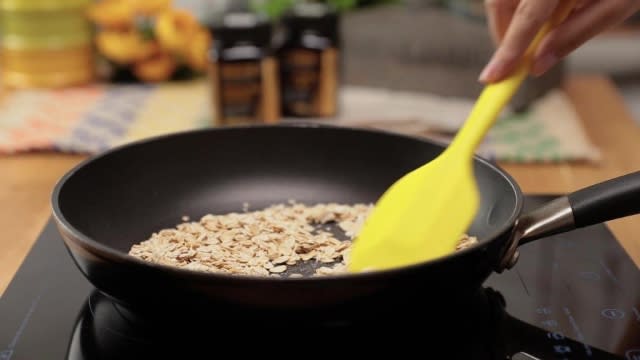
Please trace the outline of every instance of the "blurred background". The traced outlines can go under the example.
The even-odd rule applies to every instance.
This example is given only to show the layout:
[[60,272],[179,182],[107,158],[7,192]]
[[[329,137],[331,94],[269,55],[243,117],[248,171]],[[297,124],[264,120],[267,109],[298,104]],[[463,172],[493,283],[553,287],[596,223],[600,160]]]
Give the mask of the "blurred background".
[[[369,83],[383,86],[432,91],[436,87],[445,93],[461,94],[476,94],[480,87],[474,81],[479,69],[485,62],[492,47],[487,36],[483,0],[334,0],[329,2],[337,6],[344,15],[342,21],[348,58],[346,76],[347,83]],[[581,73],[595,73],[608,75],[619,85],[627,104],[640,124],[640,14],[636,14],[624,24],[590,41],[572,54],[562,66],[563,70]],[[204,23],[217,13],[225,12],[235,0],[175,0],[176,5],[194,12]],[[278,17],[294,4],[296,0],[256,0],[251,2],[253,9],[267,13],[274,18]],[[378,63],[379,77],[365,81],[358,68],[366,58]],[[425,82],[424,79],[431,79],[434,72],[439,73],[442,68],[449,68],[452,77],[465,80],[454,81],[460,89],[448,84],[443,90],[440,79]],[[555,86],[562,71],[555,71],[548,79],[540,84],[541,90],[527,89],[534,94],[516,99],[525,103],[549,86]],[[407,69],[401,74],[399,69],[390,70],[388,65],[394,62],[417,68],[418,75]]]
[[[421,126],[452,132],[457,128],[482,88],[476,79],[492,53],[482,0],[329,0],[323,1],[259,0],[1,0],[0,5],[0,69],[3,91],[12,95],[0,110],[1,130],[24,122],[26,110],[42,106],[34,102],[55,94],[63,104],[77,113],[55,120],[63,129],[35,140],[3,147],[38,148],[39,142],[54,142],[57,149],[95,152],[117,144],[155,134],[204,126],[221,126],[239,123],[270,123],[300,119],[342,119],[348,121],[395,121],[394,125],[423,116]],[[640,121],[640,14],[590,41],[542,78],[528,79],[510,105],[510,112],[523,113],[558,90],[571,73],[594,73],[608,76],[618,86],[636,120]],[[107,135],[95,129],[111,129]]]
[[[487,36],[483,0],[334,0],[334,4],[339,6],[345,14],[343,25],[346,30],[344,34],[348,44],[347,49],[355,59],[367,59],[369,55],[378,55],[380,63],[398,62],[404,65],[413,64],[418,66],[418,71],[423,71],[422,76],[412,77],[407,69],[407,74],[394,74],[387,68],[382,78],[369,80],[377,84],[419,89],[421,85],[413,85],[408,78],[427,87],[423,80],[441,67],[450,67],[453,72],[467,72],[472,81],[492,49]],[[590,41],[571,55],[563,66],[569,71],[581,73],[595,73],[609,75],[621,88],[622,92],[636,119],[640,122],[640,14],[636,14],[624,24]],[[206,21],[207,15],[213,12],[223,12],[233,0],[176,0],[177,4],[198,14]],[[255,0],[253,4],[275,16],[285,11],[295,0]],[[347,71],[347,81],[359,82],[358,75],[353,67],[348,67],[353,71]],[[472,94],[478,91],[477,85],[465,78],[464,84],[473,87]],[[456,89],[463,93],[465,89]],[[559,76],[557,71],[552,76]],[[557,83],[550,79],[549,83]]]

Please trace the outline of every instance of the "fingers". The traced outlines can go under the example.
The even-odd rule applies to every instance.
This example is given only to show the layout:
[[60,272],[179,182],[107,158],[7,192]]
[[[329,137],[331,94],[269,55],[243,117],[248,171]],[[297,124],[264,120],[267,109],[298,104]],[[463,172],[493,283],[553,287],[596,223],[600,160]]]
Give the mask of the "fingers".
[[513,14],[518,6],[519,0],[485,0],[485,11],[487,15],[490,34],[495,45],[499,45],[512,19]]
[[592,2],[597,0],[577,0],[574,7],[577,10],[579,10],[590,4]]
[[562,24],[552,31],[548,35],[541,43],[539,48],[534,56],[534,62],[530,73],[535,76],[542,76],[561,59],[598,34],[623,21],[640,9],[640,0],[606,0],[604,1],[590,1],[579,10],[573,14]]
[[[513,70],[531,42],[546,20],[550,17],[558,3],[558,0],[521,0],[518,4],[511,21],[499,47],[488,64],[482,72],[480,76],[480,82],[493,82],[501,80]],[[494,5],[499,8],[501,5]],[[612,0],[607,0],[604,3]]]

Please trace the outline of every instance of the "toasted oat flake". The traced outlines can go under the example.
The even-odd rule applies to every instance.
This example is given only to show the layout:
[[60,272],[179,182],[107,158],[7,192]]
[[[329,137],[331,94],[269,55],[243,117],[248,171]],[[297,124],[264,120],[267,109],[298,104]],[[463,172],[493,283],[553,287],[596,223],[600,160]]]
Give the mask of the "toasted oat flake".
[[281,273],[285,271],[286,271],[287,267],[286,265],[278,265],[280,266],[276,266],[270,269],[270,272],[275,273]]
[[463,236],[458,243],[456,247],[456,250],[462,250],[470,247],[476,244],[477,242],[477,238],[464,234]]
[[[150,238],[132,246],[128,254],[146,261],[193,270],[206,272],[279,277],[291,267],[303,262],[313,262],[318,265],[313,276],[346,273],[351,245],[372,208],[371,204],[360,204],[348,205],[332,203],[324,203],[308,206],[291,200],[284,204],[277,204],[262,210],[248,212],[248,203],[243,203],[243,212],[234,212],[222,215],[207,214],[196,222],[184,216],[181,223],[171,229],[164,229],[152,234]],[[347,240],[338,240],[326,226],[335,222],[345,233]],[[475,237],[464,235],[455,250],[467,248],[478,242]],[[300,273],[293,273],[287,277],[302,277]]]

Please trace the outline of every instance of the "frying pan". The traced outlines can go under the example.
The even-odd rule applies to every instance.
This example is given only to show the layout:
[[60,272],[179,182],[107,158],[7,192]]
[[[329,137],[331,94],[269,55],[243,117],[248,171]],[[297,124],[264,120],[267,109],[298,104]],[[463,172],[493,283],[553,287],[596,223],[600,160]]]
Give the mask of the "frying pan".
[[[534,239],[634,214],[640,212],[640,171],[561,197],[528,214],[523,214],[523,194],[514,180],[500,168],[479,157],[474,158],[474,170],[482,198],[478,213],[468,232],[480,241],[473,247],[427,262],[390,270],[316,277],[280,278],[206,273],[149,263],[126,254],[132,245],[146,239],[156,230],[177,225],[184,214],[195,220],[206,214],[239,211],[247,201],[254,210],[292,199],[307,204],[322,202],[373,203],[400,176],[435,157],[445,149],[445,144],[421,138],[368,129],[360,129],[309,123],[223,127],[171,134],[118,147],[87,160],[64,175],[56,185],[52,195],[53,215],[68,251],[80,270],[95,287],[113,300],[133,308],[153,311],[175,309],[223,309],[260,314],[303,311],[307,314],[365,313],[400,307],[418,297],[443,303],[463,299],[479,289],[492,272],[508,269],[515,264],[521,246]],[[294,271],[310,273],[315,264],[309,263]]]

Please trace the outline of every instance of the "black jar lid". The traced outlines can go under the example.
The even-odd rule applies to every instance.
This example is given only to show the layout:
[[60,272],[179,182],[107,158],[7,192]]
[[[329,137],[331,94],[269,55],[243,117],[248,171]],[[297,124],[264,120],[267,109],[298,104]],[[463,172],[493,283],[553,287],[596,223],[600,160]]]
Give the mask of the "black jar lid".
[[239,11],[241,12],[229,12],[222,15],[213,22],[210,27],[214,40],[223,48],[227,48],[244,45],[251,45],[256,47],[265,49],[271,47],[273,29],[270,21],[266,18],[256,13]]
[[334,44],[338,42],[338,31],[339,23],[338,14],[334,7],[328,4],[319,2],[302,2],[290,7],[292,8],[283,15],[282,22],[285,26],[290,38],[299,38],[307,34],[313,34],[317,36],[328,38]]

